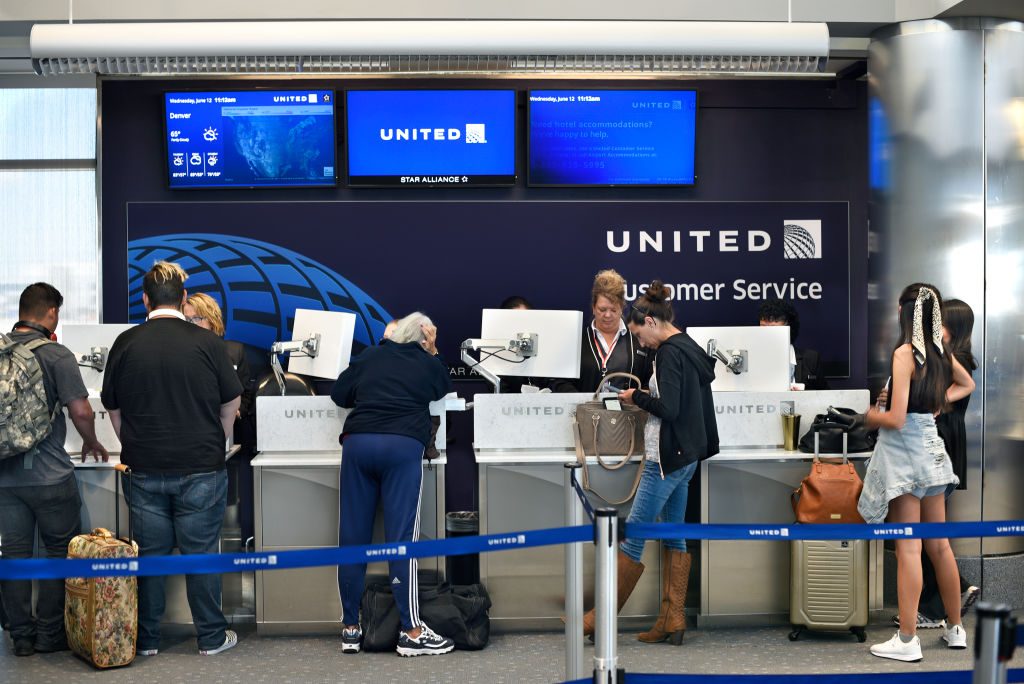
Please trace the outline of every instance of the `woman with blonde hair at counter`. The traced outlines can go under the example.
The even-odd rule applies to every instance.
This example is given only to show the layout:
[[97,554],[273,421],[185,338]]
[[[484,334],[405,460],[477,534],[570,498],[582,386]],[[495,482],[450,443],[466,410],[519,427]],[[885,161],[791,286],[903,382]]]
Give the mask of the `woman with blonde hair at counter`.
[[[868,428],[879,428],[878,440],[868,464],[858,508],[866,523],[879,523],[887,519],[891,523],[945,523],[945,499],[959,483],[933,417],[949,404],[968,396],[975,387],[970,375],[943,344],[941,298],[935,286],[918,283],[908,286],[899,297],[898,317],[901,336],[892,356],[887,411],[873,406],[864,417]],[[942,638],[950,649],[964,649],[968,645],[960,614],[960,584],[957,564],[948,539],[896,539],[899,629],[890,640],[871,646],[870,653],[879,657],[910,662],[922,660],[921,642],[916,633],[922,582],[922,545],[934,567],[948,622]]]
[[[593,321],[582,330],[581,362],[578,380],[556,380],[552,389],[557,392],[591,392],[596,391],[606,375],[617,372],[631,373],[639,378],[642,383],[646,383],[651,373],[650,355],[627,328],[622,317],[627,302],[625,298],[626,280],[612,268],[597,273],[594,279],[591,296]],[[626,384],[618,382],[618,389],[624,388]]]
[[[653,370],[648,390],[627,389],[619,394],[619,399],[628,404],[634,404],[650,414],[645,427],[645,452],[640,483],[628,517],[627,523],[651,523],[659,520],[668,523],[684,523],[689,485],[699,462],[719,453],[719,441],[711,384],[715,377],[714,360],[691,338],[672,323],[674,316],[668,289],[661,281],[655,280],[631,307],[627,315],[628,329],[644,348],[654,351]],[[685,603],[692,560],[684,539],[667,539],[663,541],[661,603],[658,619],[650,630],[639,634],[639,641],[655,644],[669,639],[675,645],[681,644],[686,627]],[[618,556],[618,607],[621,611],[645,567],[640,562],[645,540],[627,538],[620,544]],[[592,610],[584,618],[585,633],[593,632],[594,620]]]

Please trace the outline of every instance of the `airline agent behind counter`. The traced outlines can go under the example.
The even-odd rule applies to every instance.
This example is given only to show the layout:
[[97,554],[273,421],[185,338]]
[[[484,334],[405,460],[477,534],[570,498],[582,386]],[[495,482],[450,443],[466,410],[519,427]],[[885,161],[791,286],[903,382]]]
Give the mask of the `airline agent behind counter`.
[[[624,278],[614,270],[601,270],[595,277],[592,289],[592,303],[593,321],[583,329],[580,372],[578,379],[556,380],[552,388],[557,392],[592,392],[598,389],[606,375],[617,372],[626,372],[637,376],[645,386],[652,374],[652,358],[626,326],[622,318],[626,303]],[[616,379],[611,382],[620,391],[636,384],[623,379]]]

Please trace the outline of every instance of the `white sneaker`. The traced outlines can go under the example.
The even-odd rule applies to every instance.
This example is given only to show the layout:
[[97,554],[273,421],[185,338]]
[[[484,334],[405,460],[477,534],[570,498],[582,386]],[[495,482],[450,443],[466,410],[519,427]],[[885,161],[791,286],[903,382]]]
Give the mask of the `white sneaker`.
[[898,630],[891,639],[883,643],[877,644],[870,647],[870,652],[875,656],[907,662],[917,662],[922,660],[922,654],[921,650],[920,639],[915,635],[909,643],[903,643],[900,637]]
[[199,650],[199,655],[208,656],[216,655],[232,648],[238,644],[238,638],[236,632],[230,629],[225,631],[225,641],[220,647],[213,649]]
[[967,639],[966,632],[960,623],[947,628],[942,636],[942,640],[946,642],[949,649],[966,649],[967,645]]
[[157,649],[143,649],[135,651],[138,656],[154,656],[158,654],[159,650]]

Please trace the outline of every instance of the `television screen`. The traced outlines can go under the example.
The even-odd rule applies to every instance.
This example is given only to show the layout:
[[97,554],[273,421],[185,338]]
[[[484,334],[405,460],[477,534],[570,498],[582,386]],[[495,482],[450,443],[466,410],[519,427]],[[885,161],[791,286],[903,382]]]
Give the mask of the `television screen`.
[[529,185],[540,186],[692,185],[695,181],[694,160],[696,109],[696,90],[612,90],[590,91],[568,90],[536,90],[529,93]]
[[350,185],[450,186],[511,185],[515,182],[516,103],[514,90],[405,90],[401,91],[348,91],[346,95],[348,176]]
[[165,114],[169,183],[171,188],[279,187],[332,186],[337,184],[334,103],[334,92],[330,90],[303,90],[273,91],[256,90],[250,91],[200,92],[165,92]]

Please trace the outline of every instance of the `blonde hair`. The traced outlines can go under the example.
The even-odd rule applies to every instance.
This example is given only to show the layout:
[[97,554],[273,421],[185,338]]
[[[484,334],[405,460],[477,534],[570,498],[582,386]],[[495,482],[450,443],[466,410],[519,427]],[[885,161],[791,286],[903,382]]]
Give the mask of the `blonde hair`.
[[221,310],[216,300],[204,293],[191,294],[187,299],[187,303],[193,307],[198,315],[208,321],[213,332],[222,338],[225,333],[225,327]]
[[393,342],[398,343],[421,342],[425,340],[425,336],[421,326],[424,325],[432,325],[431,319],[421,312],[415,312],[396,321],[396,327],[389,339]]
[[618,272],[613,269],[606,269],[597,273],[594,280],[592,291],[592,306],[596,305],[599,296],[603,296],[619,306],[621,309],[625,309],[625,295],[626,281]]
[[182,298],[184,294],[184,283],[188,275],[179,264],[163,261],[156,261],[143,278],[143,290],[149,301],[151,307],[170,306],[180,310]]

